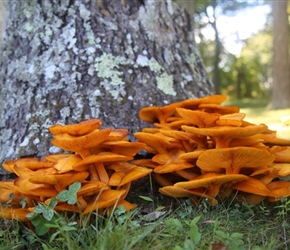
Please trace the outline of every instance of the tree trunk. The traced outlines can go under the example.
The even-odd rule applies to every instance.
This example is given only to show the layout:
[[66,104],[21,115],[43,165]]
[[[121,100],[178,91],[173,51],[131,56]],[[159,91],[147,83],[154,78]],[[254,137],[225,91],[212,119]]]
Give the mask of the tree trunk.
[[127,0],[111,1],[107,0],[75,1],[46,0],[40,1],[33,0],[29,1],[9,1],[8,8],[9,13],[4,36],[0,68],[0,82],[1,86],[0,97],[0,162],[13,158],[32,156],[41,156],[51,153],[58,153],[57,149],[51,146],[48,127],[57,123],[68,124],[95,117],[100,118],[103,123],[102,127],[129,128],[129,139],[134,140],[133,133],[148,125],[139,120],[138,113],[139,109],[151,105],[163,105],[183,99],[201,97],[214,92],[213,84],[209,81],[195,44],[190,17],[185,11],[169,0],[152,1],[148,0]]
[[213,11],[212,16],[212,21],[207,11],[207,15],[210,21],[210,23],[214,31],[215,37],[215,49],[214,54],[213,73],[213,81],[215,88],[215,93],[218,94],[220,93],[220,68],[219,68],[221,52],[221,44],[219,36],[219,32],[217,26],[216,9],[217,11],[217,3],[215,0],[212,4]]
[[281,109],[290,107],[290,88],[289,57],[289,53],[288,49],[289,43],[289,27],[287,9],[287,0],[282,0],[278,1],[272,1],[273,7],[273,84],[271,98],[271,102],[268,108],[275,109]]

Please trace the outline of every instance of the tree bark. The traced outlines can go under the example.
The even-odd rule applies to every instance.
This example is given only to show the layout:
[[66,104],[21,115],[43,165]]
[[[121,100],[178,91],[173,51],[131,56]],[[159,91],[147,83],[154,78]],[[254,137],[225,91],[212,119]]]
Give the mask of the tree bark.
[[183,99],[201,97],[215,92],[213,85],[209,80],[194,42],[191,19],[187,12],[169,0],[152,1],[146,0],[124,0],[112,1],[106,0],[68,1],[46,0],[40,1],[33,0],[29,1],[9,1],[8,8],[9,13],[4,36],[0,68],[0,131],[0,162],[13,158],[32,156],[41,156],[51,153],[57,153],[58,149],[51,146],[48,127],[57,123],[68,124],[95,117],[100,118],[103,123],[102,127],[129,128],[129,139],[134,140],[133,133],[148,125],[142,122],[137,115],[140,108],[152,105],[163,105]]
[[281,109],[290,107],[290,76],[289,69],[290,71],[289,58],[289,27],[287,9],[287,0],[282,0],[278,1],[272,1],[273,13],[273,85],[272,89],[271,100],[269,108],[274,109]]

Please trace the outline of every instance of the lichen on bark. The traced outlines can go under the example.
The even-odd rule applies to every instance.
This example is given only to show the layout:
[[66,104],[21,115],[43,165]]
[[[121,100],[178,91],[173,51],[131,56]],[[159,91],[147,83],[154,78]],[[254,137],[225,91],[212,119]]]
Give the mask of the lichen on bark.
[[[51,147],[48,127],[56,123],[72,123],[94,117],[100,118],[103,122],[103,127],[124,127],[129,129],[129,139],[134,140],[133,133],[146,125],[138,117],[139,108],[152,105],[160,105],[184,99],[204,96],[213,93],[213,86],[208,78],[194,42],[190,17],[185,11],[169,0],[157,1],[126,0],[118,1],[98,0],[82,1],[33,0],[29,1],[9,1],[8,8],[9,10],[1,55],[0,82],[1,86],[0,95],[0,162],[8,159],[27,156],[44,156],[50,151],[55,153],[58,149]],[[159,69],[153,69],[152,61],[159,65]]]

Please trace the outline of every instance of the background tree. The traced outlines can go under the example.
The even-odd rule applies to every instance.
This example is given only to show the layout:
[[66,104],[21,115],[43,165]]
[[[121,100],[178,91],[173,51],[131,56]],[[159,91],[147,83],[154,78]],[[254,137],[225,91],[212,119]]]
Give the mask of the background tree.
[[271,97],[271,101],[268,108],[274,109],[290,108],[290,76],[289,53],[289,25],[287,9],[287,0],[281,0],[279,1],[272,1],[273,27],[273,83]]
[[171,1],[129,0],[109,1],[111,0],[69,1],[46,0],[42,1],[33,0],[29,1],[9,1],[8,8],[9,12],[3,42],[0,67],[0,131],[0,160],[25,156],[41,156],[47,154],[47,149],[51,153],[57,152],[55,148],[50,146],[50,139],[47,128],[56,123],[72,123],[98,116],[103,122],[103,127],[122,127],[129,128],[131,140],[134,132],[145,126],[138,117],[139,108],[152,105],[162,105],[179,100],[204,96],[214,92],[213,86],[208,78],[195,45],[190,15]]
[[261,31],[247,39],[244,42],[243,48],[238,56],[228,54],[225,60],[225,65],[221,68],[222,90],[223,93],[238,99],[247,98],[268,98],[270,85],[272,81],[272,67],[271,63],[272,53],[272,36],[270,31],[267,29]]
[[[218,26],[218,17],[221,15],[227,15],[231,16],[235,15],[238,11],[248,7],[258,5],[254,2],[241,1],[235,0],[230,1],[226,0],[197,0],[194,5],[195,9],[194,13],[195,21],[195,27],[197,31],[196,33],[201,41],[200,45],[205,47],[204,42],[202,38],[202,29],[210,25],[214,32],[214,48],[212,60],[212,67],[210,72],[212,77],[213,82],[215,86],[215,92],[220,94],[221,88],[221,79],[220,70],[222,58],[225,52],[223,47],[222,40],[220,37]],[[208,57],[208,55],[205,56]]]

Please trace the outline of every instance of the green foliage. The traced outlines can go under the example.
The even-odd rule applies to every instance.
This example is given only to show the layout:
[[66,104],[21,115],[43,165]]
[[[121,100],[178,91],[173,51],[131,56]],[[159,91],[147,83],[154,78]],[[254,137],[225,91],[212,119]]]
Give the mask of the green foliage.
[[[175,250],[212,249],[214,245],[220,245],[233,250],[253,249],[258,250],[287,249],[290,220],[288,215],[290,210],[290,201],[287,197],[282,199],[277,203],[262,203],[257,206],[246,204],[235,203],[231,200],[226,200],[214,207],[209,206],[205,201],[198,206],[193,206],[189,200],[174,200],[176,209],[156,205],[157,209],[149,211],[142,209],[127,212],[123,206],[118,207],[108,216],[98,215],[94,213],[81,217],[74,214],[59,214],[54,209],[57,205],[57,198],[52,198],[49,204],[38,204],[33,212],[28,216],[35,227],[35,233],[18,223],[4,220],[2,229],[0,229],[0,249],[71,249],[75,250],[84,249],[100,250],[111,249],[121,250],[126,249],[153,249],[158,250],[171,249]],[[76,194],[79,184],[72,184],[69,189],[72,196]],[[152,208],[152,200],[145,198],[146,204]],[[66,202],[69,200],[67,195]]]
[[[57,204],[57,198],[52,198],[48,205],[40,203],[36,206],[33,212],[26,216],[31,220],[32,225],[35,227],[35,232],[39,235],[43,235],[47,233],[51,229],[58,229],[57,233],[53,233],[55,238],[58,233],[65,232],[75,230],[71,225],[71,223],[69,223],[59,214],[54,210]],[[76,182],[69,186],[69,190],[64,190],[57,195],[58,200],[65,202],[66,200],[68,204],[76,204],[77,200],[77,192],[81,186],[80,182]]]
[[[225,15],[230,16],[235,14],[243,9],[269,3],[265,2],[252,1],[226,0],[205,0],[195,2],[195,10],[193,14],[195,21],[195,33],[198,43],[198,48],[208,73],[216,86],[216,90],[222,93],[238,98],[266,98],[269,94],[269,88],[271,84],[271,69],[272,41],[271,34],[268,27],[254,35],[245,41],[240,55],[234,55],[227,52],[224,47],[222,39],[219,36],[219,32],[216,23],[220,15]],[[212,28],[215,35],[214,40],[206,40],[203,34],[203,29],[209,26]]]
[[153,202],[155,201],[151,198],[147,196],[142,196],[140,195],[139,197],[144,200],[149,202]]
[[80,182],[76,182],[71,185],[70,185],[68,190],[64,190],[60,192],[57,196],[57,197],[59,200],[64,202],[67,201],[67,203],[72,205],[77,203],[77,191],[81,188],[81,184]]

